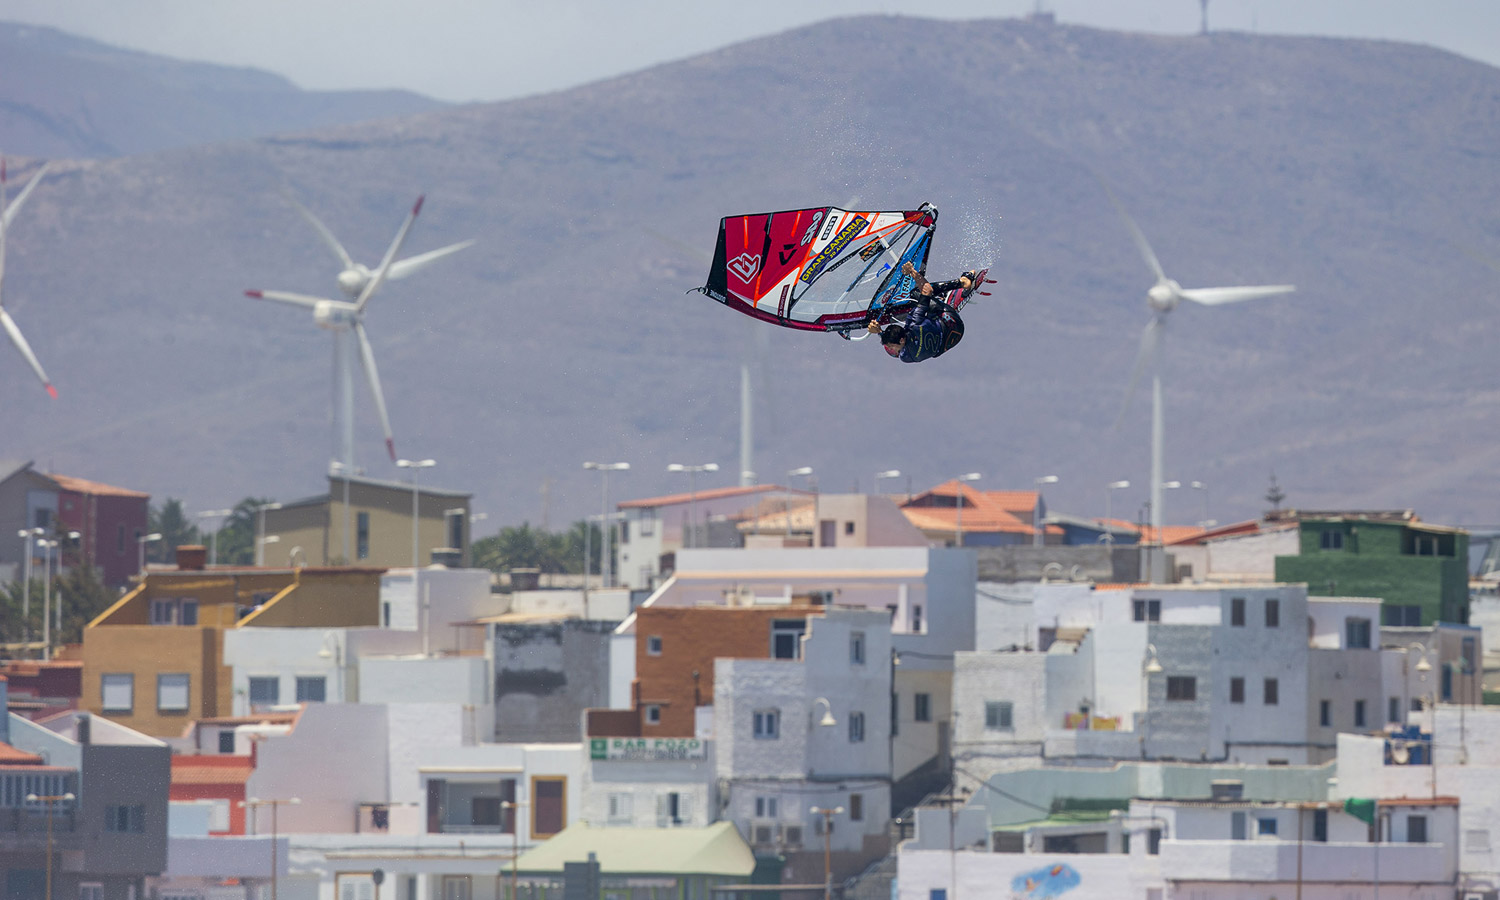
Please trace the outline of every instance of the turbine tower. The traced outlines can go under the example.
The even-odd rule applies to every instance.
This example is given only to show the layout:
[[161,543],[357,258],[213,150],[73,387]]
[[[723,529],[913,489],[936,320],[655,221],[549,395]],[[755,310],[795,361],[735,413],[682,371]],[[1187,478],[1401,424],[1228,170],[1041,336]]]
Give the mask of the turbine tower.
[[390,459],[395,460],[393,436],[373,354],[364,323],[364,314],[369,300],[385,280],[403,278],[446,256],[472,245],[470,240],[400,260],[395,260],[423,204],[424,198],[420,196],[375,270],[354,261],[330,230],[314,215],[294,198],[287,196],[288,200],[311,225],[343,266],[336,279],[339,287],[350,300],[339,300],[280,291],[248,290],[246,296],[285,303],[311,310],[315,324],[333,332],[336,396],[335,439],[338,443],[338,462],[346,475],[354,473],[353,374],[354,349],[349,346],[351,340],[356,342],[360,363],[377,409]]
[[[1108,186],[1103,186],[1128,228],[1143,257],[1157,280],[1147,292],[1147,302],[1151,317],[1144,330],[1120,417],[1122,421],[1142,374],[1148,367],[1152,374],[1151,469],[1150,522],[1155,540],[1160,544],[1163,519],[1163,456],[1164,440],[1163,407],[1159,362],[1162,337],[1169,314],[1184,300],[1203,306],[1215,306],[1287,293],[1295,290],[1295,285],[1269,285],[1186,289],[1166,275],[1143,233]],[[1151,556],[1150,579],[1153,583],[1165,582],[1165,555],[1159,551]]]
[[[48,168],[45,163],[20,191],[13,204],[6,204],[6,175],[4,159],[0,159],[0,291],[3,291],[6,235],[15,217]],[[0,293],[0,322],[13,344],[25,359],[51,397],[56,398],[57,392],[19,328],[3,306],[3,293]]]

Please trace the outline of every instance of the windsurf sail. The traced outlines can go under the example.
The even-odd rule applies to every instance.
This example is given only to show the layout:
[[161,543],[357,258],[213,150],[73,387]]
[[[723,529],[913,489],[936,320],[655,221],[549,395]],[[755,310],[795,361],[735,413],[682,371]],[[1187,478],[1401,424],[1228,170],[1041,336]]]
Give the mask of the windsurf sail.
[[899,270],[908,261],[919,271],[925,270],[938,215],[936,208],[925,204],[913,211],[857,211],[825,207],[723,217],[708,281],[699,291],[744,314],[789,328],[846,333],[863,327],[867,321],[909,306],[914,280]]

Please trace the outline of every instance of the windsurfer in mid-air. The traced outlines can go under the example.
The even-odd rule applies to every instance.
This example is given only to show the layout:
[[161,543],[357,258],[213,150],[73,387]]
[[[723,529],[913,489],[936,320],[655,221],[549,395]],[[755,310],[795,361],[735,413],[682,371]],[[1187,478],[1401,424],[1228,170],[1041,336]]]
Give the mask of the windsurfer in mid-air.
[[902,273],[913,278],[916,283],[909,294],[917,303],[903,321],[890,323],[883,328],[873,318],[867,326],[869,333],[880,335],[882,345],[888,354],[909,364],[939,356],[958,343],[964,333],[964,325],[956,310],[941,299],[956,289],[967,291],[975,287],[978,275],[968,271],[955,280],[933,284],[908,261],[901,268]]

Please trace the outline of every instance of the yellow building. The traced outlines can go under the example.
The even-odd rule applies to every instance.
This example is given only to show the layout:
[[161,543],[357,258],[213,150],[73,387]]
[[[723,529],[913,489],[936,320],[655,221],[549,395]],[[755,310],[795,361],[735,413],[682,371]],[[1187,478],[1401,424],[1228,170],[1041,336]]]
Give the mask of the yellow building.
[[230,669],[223,665],[223,635],[226,630],[249,626],[327,628],[379,625],[380,567],[296,568],[203,568],[203,547],[179,547],[179,568],[174,571],[149,570],[142,583],[89,623],[83,633],[82,707],[155,737],[178,736],[191,720],[232,714]]
[[[413,485],[360,477],[329,476],[330,493],[290,502],[265,511],[266,562],[295,563],[318,566],[346,564],[409,567],[413,564]],[[416,491],[418,532],[416,545],[418,566],[430,565],[434,551],[446,554],[445,563],[457,566],[469,565],[470,494],[419,485]]]

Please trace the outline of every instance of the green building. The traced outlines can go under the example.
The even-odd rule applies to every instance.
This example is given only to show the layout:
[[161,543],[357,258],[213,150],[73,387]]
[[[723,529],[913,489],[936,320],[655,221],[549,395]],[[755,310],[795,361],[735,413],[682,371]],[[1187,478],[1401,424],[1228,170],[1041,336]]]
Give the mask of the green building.
[[1282,511],[1277,518],[1298,520],[1300,528],[1300,555],[1275,557],[1275,579],[1281,583],[1307,583],[1309,596],[1379,597],[1382,601],[1382,624],[1389,626],[1427,626],[1439,621],[1462,624],[1468,623],[1468,533],[1461,529],[1421,523],[1412,512],[1299,513]]

